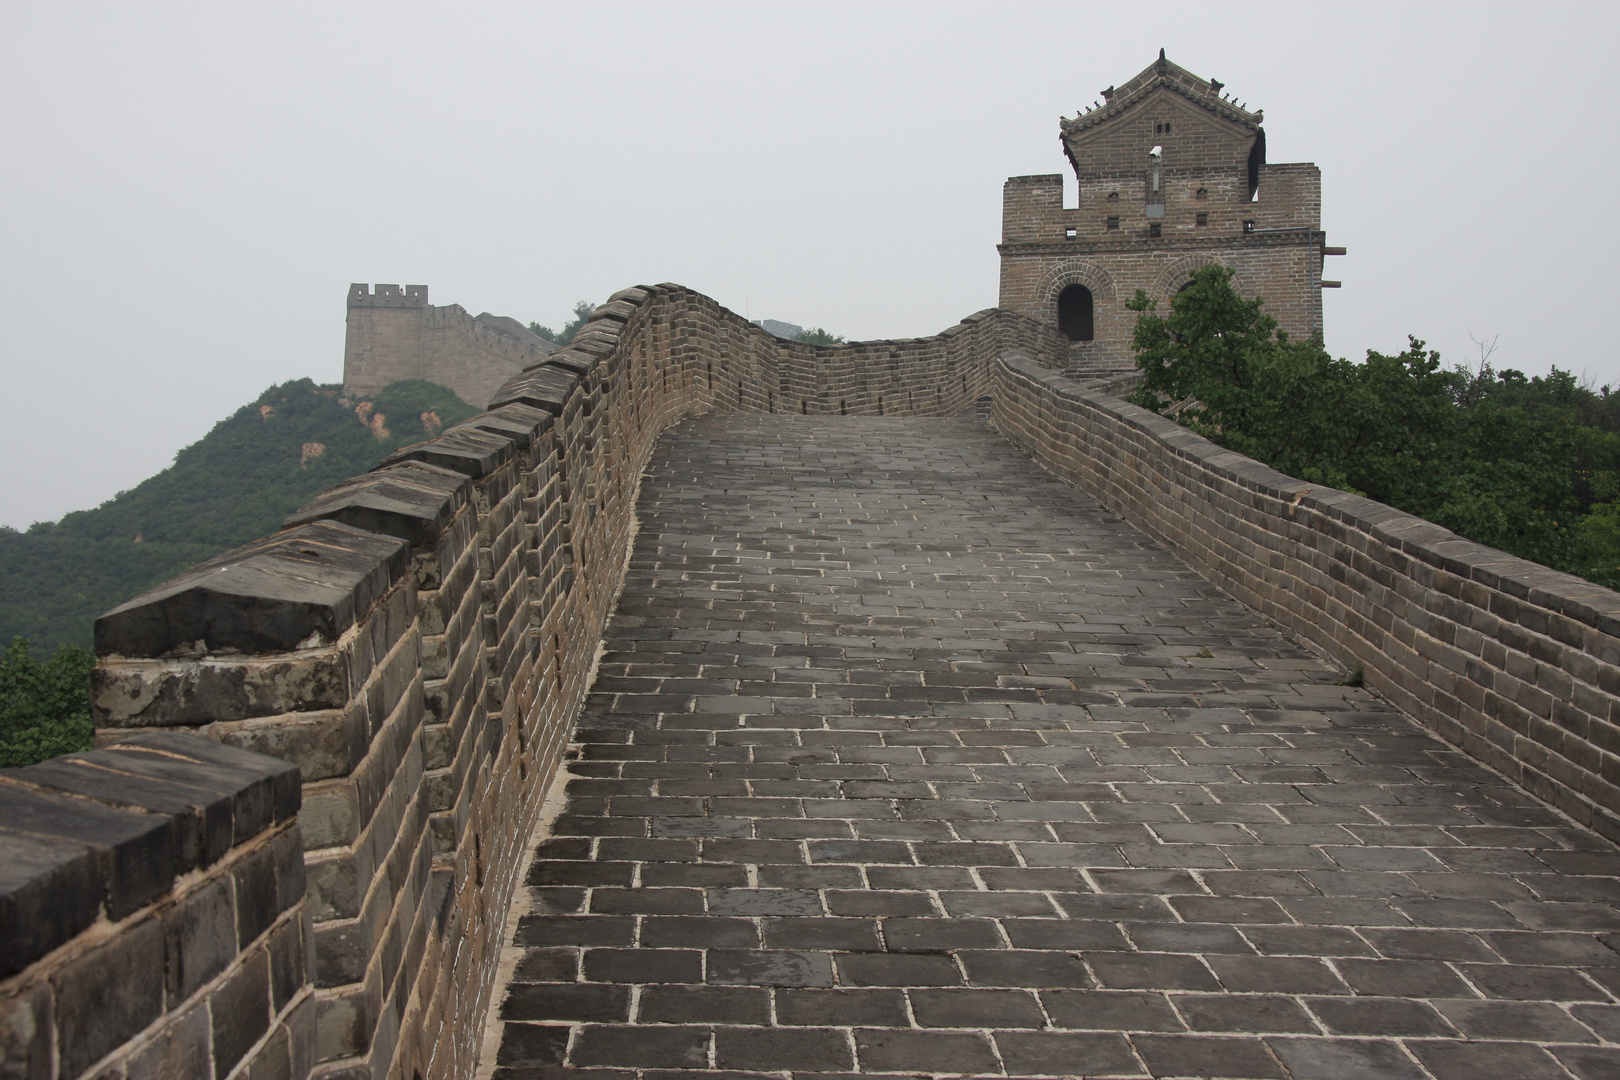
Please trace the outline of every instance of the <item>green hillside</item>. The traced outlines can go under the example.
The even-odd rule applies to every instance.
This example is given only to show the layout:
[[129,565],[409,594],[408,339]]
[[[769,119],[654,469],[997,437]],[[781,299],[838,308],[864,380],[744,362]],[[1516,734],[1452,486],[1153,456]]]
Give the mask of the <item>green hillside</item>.
[[57,523],[39,523],[22,532],[0,526],[0,646],[17,636],[28,638],[36,655],[47,655],[63,644],[89,645],[94,617],[192,564],[276,530],[285,516],[323,490],[370,468],[387,453],[473,416],[477,411],[444,387],[421,381],[400,382],[365,401],[345,399],[338,386],[321,386],[306,378],[274,387],[215,426],[203,439],[179,452],[172,466],[95,509],[67,514]]

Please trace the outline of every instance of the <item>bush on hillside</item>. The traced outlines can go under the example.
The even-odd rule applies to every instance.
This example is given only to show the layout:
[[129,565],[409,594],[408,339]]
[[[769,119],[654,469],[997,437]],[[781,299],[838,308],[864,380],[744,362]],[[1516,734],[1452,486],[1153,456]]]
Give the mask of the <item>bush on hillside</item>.
[[58,755],[92,748],[94,730],[90,712],[89,679],[95,658],[88,648],[62,645],[51,659],[42,663],[30,657],[28,641],[17,637],[0,657],[0,767],[23,767]]
[[588,301],[580,300],[573,307],[574,318],[559,331],[555,331],[544,325],[531,321],[528,328],[538,336],[557,345],[564,346],[570,343],[577,332],[589,321],[591,313],[595,310],[596,305]]
[[1132,401],[1165,413],[1214,441],[1305,480],[1358,493],[1435,522],[1467,538],[1615,588],[1620,580],[1620,394],[1582,388],[1571,374],[1555,367],[1547,377],[1530,378],[1515,370],[1442,368],[1440,356],[1414,337],[1405,351],[1392,356],[1370,351],[1364,364],[1329,356],[1319,336],[1293,341],[1262,308],[1261,300],[1245,300],[1230,286],[1231,271],[1209,265],[1172,302],[1167,316],[1141,290],[1127,306],[1140,313],[1132,341],[1143,380]]

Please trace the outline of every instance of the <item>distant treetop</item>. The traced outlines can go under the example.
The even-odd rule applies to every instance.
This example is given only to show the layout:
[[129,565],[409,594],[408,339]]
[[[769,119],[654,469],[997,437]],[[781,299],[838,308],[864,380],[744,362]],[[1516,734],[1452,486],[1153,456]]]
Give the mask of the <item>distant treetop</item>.
[[798,342],[820,345],[831,345],[844,343],[844,336],[834,335],[823,329],[818,327],[802,331],[792,339]]
[[588,301],[580,300],[573,307],[575,318],[564,326],[561,331],[554,331],[548,327],[533,321],[529,323],[529,330],[543,339],[559,345],[567,345],[581,328],[588,322],[591,313],[597,305]]

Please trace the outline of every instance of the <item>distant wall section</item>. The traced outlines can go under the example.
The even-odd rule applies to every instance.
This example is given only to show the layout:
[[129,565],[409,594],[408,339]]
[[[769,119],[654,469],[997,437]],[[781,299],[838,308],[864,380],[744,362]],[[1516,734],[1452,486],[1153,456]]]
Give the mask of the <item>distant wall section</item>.
[[507,378],[554,353],[559,347],[535,335],[515,319],[483,313],[474,317],[459,305],[435,306],[428,302],[428,286],[354,283],[349,288],[343,386],[350,395],[374,394],[393,382],[420,378],[448,387],[468,403],[481,407]]

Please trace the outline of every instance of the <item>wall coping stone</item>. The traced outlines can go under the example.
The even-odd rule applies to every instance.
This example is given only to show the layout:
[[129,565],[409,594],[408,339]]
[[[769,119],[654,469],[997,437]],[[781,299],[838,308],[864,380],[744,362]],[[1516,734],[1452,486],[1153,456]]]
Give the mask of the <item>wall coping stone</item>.
[[568,349],[601,360],[610,356],[618,349],[618,335],[616,331],[610,331],[606,328],[610,326],[619,327],[623,325],[613,323],[609,320],[602,320],[599,325],[595,323],[590,324],[573,338],[569,345]]
[[468,427],[486,431],[511,440],[519,450],[527,451],[554,426],[553,414],[543,409],[515,401],[470,418],[450,430]]
[[110,918],[118,919],[166,892],[173,881],[176,858],[177,832],[174,821],[167,816],[114,807],[67,795],[12,783],[0,783],[0,821],[5,822],[0,840],[17,833],[33,839],[56,838],[75,846],[86,845],[95,857],[101,898]]
[[[176,877],[218,861],[230,848],[297,816],[302,796],[296,766],[189,735],[156,732],[137,735],[110,748],[56,758],[32,767],[0,770],[0,978],[11,976],[84,930],[103,912],[116,921],[168,892]],[[162,761],[172,775],[155,775],[149,766]]]
[[417,546],[435,540],[469,499],[471,486],[466,476],[442,467],[413,459],[383,467],[330,488],[284,520],[282,528],[292,528],[318,520],[333,520],[366,531],[397,537]]
[[275,653],[333,643],[409,571],[409,547],[405,542],[327,520],[293,528],[210,559],[100,616],[94,625],[97,655],[149,658],[222,652]]
[[459,425],[433,438],[399,449],[385,458],[372,471],[379,471],[402,462],[417,461],[433,465],[476,479],[487,477],[512,460],[515,449],[510,439],[490,432]]
[[527,407],[558,416],[580,378],[580,374],[549,362],[526,370],[507,380],[492,397],[490,403],[492,412],[511,406]]
[[[577,377],[587,374],[595,368],[599,362],[598,357],[578,349],[572,344],[547,357],[545,361],[537,367],[529,370],[542,370],[548,367],[558,369],[566,373],[571,373]],[[492,398],[490,405],[496,404],[496,399]]]
[[590,321],[594,322],[601,319],[615,320],[621,323],[626,322],[637,309],[639,305],[623,299],[611,299],[594,309],[590,316]]

